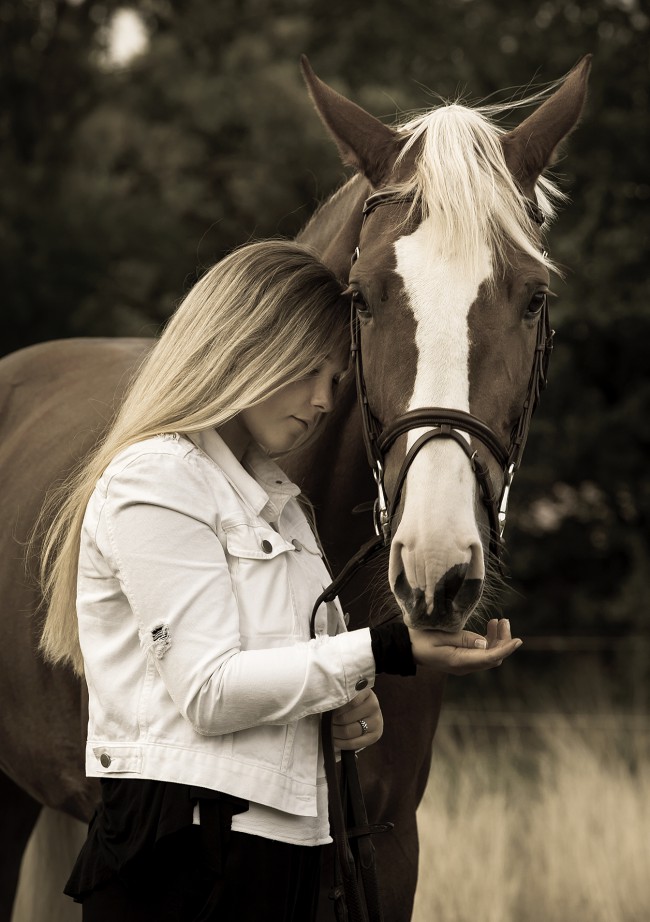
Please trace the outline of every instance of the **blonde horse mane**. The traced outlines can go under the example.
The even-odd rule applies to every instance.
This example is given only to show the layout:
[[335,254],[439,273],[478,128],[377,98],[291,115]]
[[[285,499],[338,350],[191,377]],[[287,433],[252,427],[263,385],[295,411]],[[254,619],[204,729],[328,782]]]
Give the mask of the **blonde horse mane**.
[[[523,105],[538,101],[545,94],[538,94],[533,98],[499,106],[491,105],[471,107],[455,102],[441,105],[397,126],[405,140],[397,160],[397,166],[410,155],[415,155],[415,169],[408,178],[394,187],[397,193],[413,198],[410,213],[419,212],[421,219],[434,218],[439,258],[458,260],[470,270],[482,260],[486,244],[494,256],[503,255],[506,242],[555,271],[555,267],[539,247],[538,229],[529,212],[525,196],[508,168],[501,139],[507,131],[495,122],[495,118]],[[538,178],[535,189],[537,204],[548,222],[555,216],[555,205],[566,198],[553,181],[545,176]]]

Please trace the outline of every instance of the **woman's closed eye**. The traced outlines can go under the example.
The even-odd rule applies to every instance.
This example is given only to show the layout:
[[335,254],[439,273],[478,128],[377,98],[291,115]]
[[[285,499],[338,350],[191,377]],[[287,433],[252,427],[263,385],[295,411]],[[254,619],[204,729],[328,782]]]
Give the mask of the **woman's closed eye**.
[[[338,387],[345,373],[346,372],[342,371],[338,372],[331,377],[331,383],[334,388]],[[326,370],[322,365],[311,370],[306,376],[307,378],[311,378],[320,376]]]

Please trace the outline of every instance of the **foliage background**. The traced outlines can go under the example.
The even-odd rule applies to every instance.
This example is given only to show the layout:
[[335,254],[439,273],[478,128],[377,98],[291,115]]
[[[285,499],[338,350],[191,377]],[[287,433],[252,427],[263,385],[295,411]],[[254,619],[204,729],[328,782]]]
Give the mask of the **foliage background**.
[[[639,0],[445,0],[360,3],[326,0],[0,0],[0,275],[3,300],[2,353],[45,339],[82,335],[152,335],[202,268],[251,237],[294,234],[344,174],[302,87],[297,58],[304,51],[323,78],[381,118],[435,104],[434,93],[477,100],[501,90],[556,80],[587,51],[595,55],[588,111],[558,169],[573,200],[551,232],[553,256],[569,269],[552,312],[558,335],[549,388],[536,418],[524,466],[515,487],[509,531],[511,582],[503,604],[527,642],[515,667],[497,675],[506,692],[529,696],[537,679],[568,678],[583,695],[604,685],[624,704],[646,708],[650,689],[650,644],[646,587],[650,538],[650,488],[646,471],[650,434],[648,243],[650,184],[648,172],[648,86],[650,18]],[[127,62],[118,61],[114,27],[135,13],[146,32],[145,48]],[[463,684],[463,693],[482,690],[482,678]]]

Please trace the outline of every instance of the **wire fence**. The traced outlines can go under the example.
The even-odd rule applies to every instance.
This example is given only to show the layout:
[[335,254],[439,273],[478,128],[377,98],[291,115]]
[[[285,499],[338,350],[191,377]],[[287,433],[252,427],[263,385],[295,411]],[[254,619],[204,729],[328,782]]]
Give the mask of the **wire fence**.
[[456,707],[444,707],[441,713],[439,729],[466,729],[489,728],[547,730],[560,730],[569,727],[579,731],[626,732],[637,734],[650,735],[650,717],[645,713],[599,713],[546,711],[499,713],[475,709],[464,709]]
[[638,634],[633,635],[629,634],[622,636],[574,636],[560,635],[536,636],[525,637],[522,652],[562,652],[595,653],[616,651],[622,647],[650,648],[650,635]]

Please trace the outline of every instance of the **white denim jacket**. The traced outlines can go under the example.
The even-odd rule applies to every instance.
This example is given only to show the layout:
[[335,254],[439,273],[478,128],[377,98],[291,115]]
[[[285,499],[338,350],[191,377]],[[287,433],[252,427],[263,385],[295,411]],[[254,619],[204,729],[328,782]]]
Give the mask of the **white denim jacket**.
[[374,683],[375,669],[368,629],[347,633],[339,605],[321,606],[316,620],[317,639],[309,640],[309,618],[314,601],[330,580],[310,527],[295,497],[300,490],[258,449],[249,450],[242,466],[213,429],[191,436],[159,436],[132,445],[113,460],[98,483],[86,509],[81,540],[77,603],[80,638],[89,693],[89,719],[86,766],[88,776],[156,779],[217,789],[295,816],[314,817],[317,813],[317,781],[319,770],[319,713],[347,703],[361,688]]

